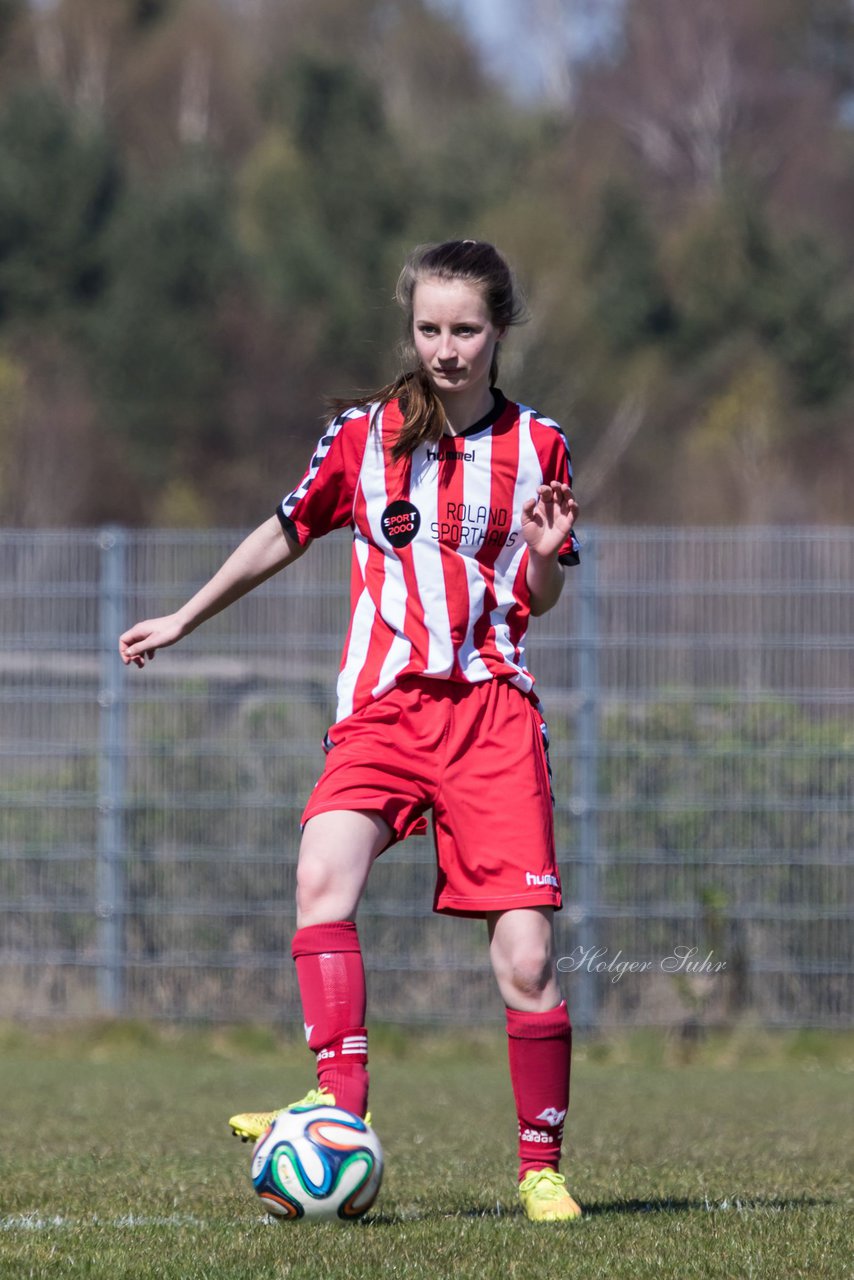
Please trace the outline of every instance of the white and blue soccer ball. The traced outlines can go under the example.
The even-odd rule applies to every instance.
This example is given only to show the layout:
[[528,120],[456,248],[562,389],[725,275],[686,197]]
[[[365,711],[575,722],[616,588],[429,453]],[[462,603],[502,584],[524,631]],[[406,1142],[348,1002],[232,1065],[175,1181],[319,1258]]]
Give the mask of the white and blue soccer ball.
[[372,1206],[380,1190],[383,1171],[383,1153],[378,1137],[364,1119],[341,1108],[330,1106],[295,1108],[282,1112],[255,1145],[250,1174],[256,1191],[268,1213],[279,1221],[314,1220],[352,1220],[361,1216]]

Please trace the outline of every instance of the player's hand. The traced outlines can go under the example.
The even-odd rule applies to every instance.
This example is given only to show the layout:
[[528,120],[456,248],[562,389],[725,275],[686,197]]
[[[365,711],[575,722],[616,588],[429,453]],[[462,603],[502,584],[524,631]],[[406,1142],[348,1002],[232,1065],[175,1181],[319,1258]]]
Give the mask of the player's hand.
[[530,550],[542,556],[554,555],[565,542],[577,518],[579,508],[569,485],[558,480],[539,486],[536,498],[530,499],[523,504],[521,516],[522,532]]
[[186,626],[174,615],[138,622],[119,637],[119,653],[125,665],[133,664],[141,668],[149,660],[153,659],[157,650],[174,644],[186,634]]

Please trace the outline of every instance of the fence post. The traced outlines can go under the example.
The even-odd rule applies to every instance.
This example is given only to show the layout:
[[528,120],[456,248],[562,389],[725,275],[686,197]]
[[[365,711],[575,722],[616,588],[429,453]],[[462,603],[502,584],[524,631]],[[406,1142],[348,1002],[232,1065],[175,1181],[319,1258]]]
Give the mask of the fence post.
[[126,712],[123,665],[118,653],[117,638],[125,627],[124,608],[126,593],[126,531],[115,526],[99,531],[98,544],[101,551],[99,587],[99,703],[100,709],[96,897],[96,912],[98,923],[98,992],[101,1011],[111,1015],[120,1015],[124,1008],[125,848]]
[[[599,675],[599,631],[597,545],[596,530],[588,527],[584,540],[580,563],[579,626],[578,654],[580,702],[578,720],[576,772],[576,790],[571,807],[578,821],[579,874],[579,943],[584,954],[602,944],[597,936],[599,896],[598,837],[599,809],[599,726],[600,704]],[[573,1021],[585,1029],[595,1029],[598,1019],[597,975],[584,966],[576,974],[577,990],[573,998]]]

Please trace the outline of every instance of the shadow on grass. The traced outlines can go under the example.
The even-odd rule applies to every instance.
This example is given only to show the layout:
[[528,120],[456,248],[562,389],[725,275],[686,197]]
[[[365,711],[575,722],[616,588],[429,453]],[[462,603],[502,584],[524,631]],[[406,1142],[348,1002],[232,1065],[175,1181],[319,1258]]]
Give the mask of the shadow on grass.
[[[831,1198],[764,1198],[736,1196],[717,1201],[696,1199],[659,1198],[622,1200],[599,1202],[583,1202],[583,1218],[590,1218],[611,1214],[638,1214],[708,1212],[752,1212],[761,1211],[782,1212],[794,1209],[830,1206],[837,1202]],[[390,1213],[371,1214],[363,1220],[366,1227],[398,1226],[407,1222],[421,1222],[433,1219],[491,1219],[498,1220],[523,1216],[521,1206],[495,1204],[445,1212],[438,1208]]]
[[507,1206],[496,1204],[487,1207],[472,1207],[467,1209],[451,1210],[444,1210],[438,1207],[408,1211],[404,1209],[398,1213],[371,1213],[361,1220],[365,1227],[380,1227],[399,1226],[406,1223],[449,1220],[482,1219],[490,1219],[499,1220],[516,1217],[521,1214],[521,1207],[517,1205]]
[[708,1212],[727,1212],[776,1211],[832,1205],[834,1201],[830,1198],[819,1199],[807,1197],[787,1198],[770,1198],[733,1196],[721,1200],[664,1198],[619,1200],[602,1202],[584,1203],[584,1216],[611,1214],[684,1213],[697,1211]]

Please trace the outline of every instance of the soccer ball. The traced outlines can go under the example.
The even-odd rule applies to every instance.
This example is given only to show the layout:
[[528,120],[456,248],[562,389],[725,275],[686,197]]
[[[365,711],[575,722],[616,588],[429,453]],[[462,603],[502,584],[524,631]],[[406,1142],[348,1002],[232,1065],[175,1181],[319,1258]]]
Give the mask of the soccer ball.
[[305,1219],[348,1221],[359,1217],[371,1207],[379,1192],[383,1170],[383,1153],[378,1137],[361,1117],[334,1105],[284,1110],[256,1143],[252,1156],[251,1175],[255,1190],[268,1212],[278,1221]]

